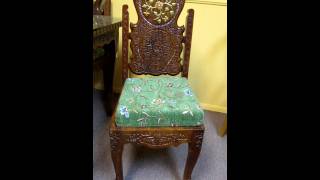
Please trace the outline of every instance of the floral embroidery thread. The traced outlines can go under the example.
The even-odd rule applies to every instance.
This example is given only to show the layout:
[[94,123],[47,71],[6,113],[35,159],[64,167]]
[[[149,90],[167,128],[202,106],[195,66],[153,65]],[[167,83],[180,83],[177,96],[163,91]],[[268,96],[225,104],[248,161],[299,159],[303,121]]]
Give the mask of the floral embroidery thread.
[[160,99],[153,99],[152,104],[159,105],[165,103],[165,101],[159,98]]
[[141,91],[141,87],[140,86],[136,86],[132,88],[133,92],[138,93]]
[[128,110],[126,106],[121,106],[120,109],[120,114],[126,116],[124,117],[129,118],[129,114]]
[[204,115],[203,111],[197,102],[196,98],[188,84],[187,79],[183,78],[169,77],[161,77],[157,78],[153,77],[151,78],[133,78],[126,81],[119,101],[119,105],[116,114],[116,121],[117,125],[127,127],[142,127],[165,126],[189,126],[202,124]]
[[188,96],[192,96],[192,93],[190,89],[185,89],[184,92],[185,95]]

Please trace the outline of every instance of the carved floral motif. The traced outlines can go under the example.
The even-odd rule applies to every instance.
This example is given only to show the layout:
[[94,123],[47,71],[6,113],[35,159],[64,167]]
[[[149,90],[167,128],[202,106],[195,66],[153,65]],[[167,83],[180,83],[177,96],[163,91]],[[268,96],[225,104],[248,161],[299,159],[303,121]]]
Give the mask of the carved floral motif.
[[193,142],[195,142],[195,147],[200,149],[202,145],[203,139],[203,132],[200,132],[200,133],[194,136],[194,138]]
[[177,133],[172,134],[168,134],[164,135],[163,133],[159,134],[151,134],[148,133],[144,134],[130,134],[127,139],[127,142],[142,145],[147,145],[153,147],[161,147],[173,145],[176,146],[182,143],[184,143],[188,141],[188,139],[185,135],[181,134],[175,134]]
[[119,132],[110,132],[110,140],[111,150],[114,151],[119,150],[118,145],[119,147],[120,140],[120,136]]
[[176,4],[175,0],[144,0],[144,2],[142,6],[143,10],[143,14],[150,20],[152,20],[158,24],[166,23],[167,22],[172,19],[176,11],[177,2]]

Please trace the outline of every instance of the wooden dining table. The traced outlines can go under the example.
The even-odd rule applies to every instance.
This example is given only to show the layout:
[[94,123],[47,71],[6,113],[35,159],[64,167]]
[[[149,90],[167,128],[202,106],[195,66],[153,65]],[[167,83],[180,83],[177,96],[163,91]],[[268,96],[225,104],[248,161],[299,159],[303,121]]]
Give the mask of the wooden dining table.
[[93,15],[93,67],[94,71],[101,70],[102,68],[103,76],[104,94],[106,111],[108,115],[112,115],[111,114],[114,108],[114,102],[113,81],[114,69],[116,58],[119,36],[119,28],[121,25],[121,18],[115,18],[110,16],[98,15]]

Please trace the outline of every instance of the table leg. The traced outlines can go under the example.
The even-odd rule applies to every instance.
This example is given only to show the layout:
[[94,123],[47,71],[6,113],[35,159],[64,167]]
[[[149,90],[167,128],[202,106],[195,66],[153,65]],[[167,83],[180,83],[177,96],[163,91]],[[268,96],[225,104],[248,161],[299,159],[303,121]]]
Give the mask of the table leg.
[[220,127],[218,131],[219,131],[218,134],[219,132],[219,136],[223,137],[227,132],[227,115],[225,115],[224,121],[222,127]]
[[116,44],[115,40],[112,40],[110,43],[104,46],[106,58],[105,62],[104,60],[103,71],[104,87],[105,93],[105,99],[106,111],[108,115],[112,115],[112,113],[114,109],[114,100],[113,95],[114,97],[113,88],[113,80],[114,68],[116,57]]

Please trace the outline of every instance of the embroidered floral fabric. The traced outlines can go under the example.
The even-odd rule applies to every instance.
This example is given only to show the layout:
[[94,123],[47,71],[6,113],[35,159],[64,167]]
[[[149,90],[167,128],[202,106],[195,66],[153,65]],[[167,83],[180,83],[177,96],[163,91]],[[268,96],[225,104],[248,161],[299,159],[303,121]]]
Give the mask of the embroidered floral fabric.
[[143,78],[129,78],[126,80],[120,97],[115,116],[117,125],[123,127],[148,127],[171,126],[195,126],[203,124],[204,112],[200,107],[197,99],[190,87],[186,78],[170,76],[159,76],[161,77]]

